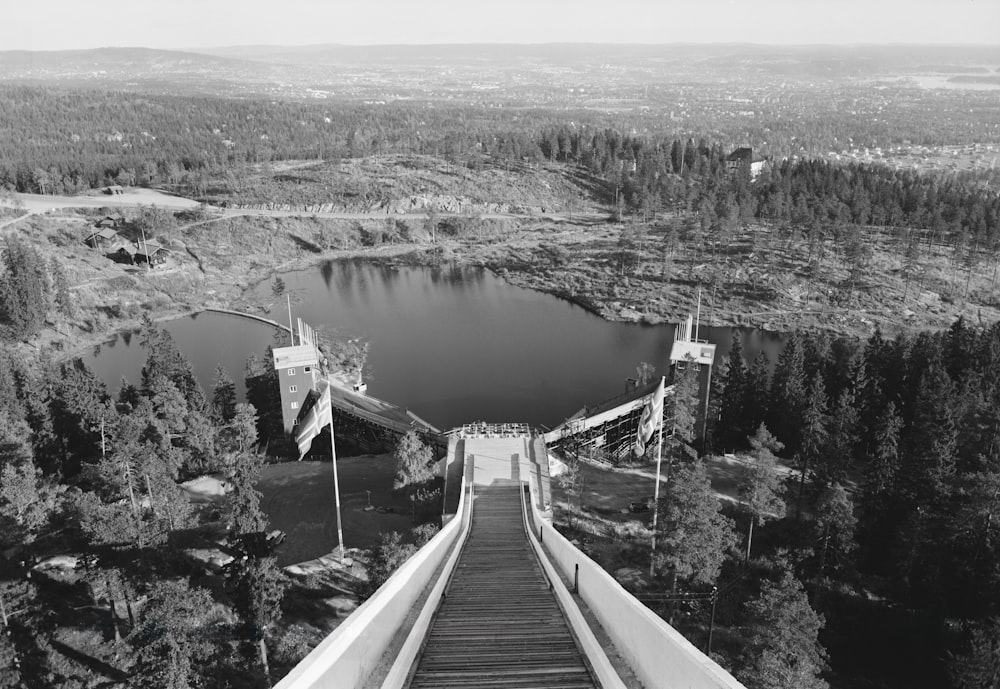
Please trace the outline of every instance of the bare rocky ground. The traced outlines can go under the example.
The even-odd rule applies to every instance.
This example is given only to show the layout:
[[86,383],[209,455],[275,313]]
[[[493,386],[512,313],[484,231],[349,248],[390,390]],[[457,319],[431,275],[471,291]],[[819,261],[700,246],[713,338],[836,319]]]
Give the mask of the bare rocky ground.
[[[996,263],[979,263],[969,275],[943,247],[923,247],[919,263],[907,282],[898,243],[889,232],[869,231],[869,262],[851,284],[848,261],[833,240],[826,241],[823,261],[810,267],[806,242],[781,239],[765,224],[743,229],[723,245],[697,244],[681,230],[682,218],[662,214],[650,222],[615,223],[595,199],[601,185],[578,170],[552,166],[468,169],[437,160],[385,157],[332,164],[302,164],[244,183],[247,190],[277,189],[296,198],[315,200],[328,188],[343,191],[341,211],[315,212],[272,210],[213,211],[192,221],[180,212],[175,225],[157,234],[170,251],[167,263],[152,270],[114,262],[82,241],[106,212],[130,218],[137,212],[129,203],[158,202],[173,212],[194,205],[191,200],[144,191],[114,199],[93,195],[82,197],[80,209],[62,207],[68,200],[31,199],[30,215],[5,219],[0,236],[20,236],[63,264],[77,306],[74,318],[53,317],[31,350],[57,349],[67,355],[106,340],[115,331],[136,327],[144,316],[162,320],[213,306],[259,313],[262,305],[248,301],[246,288],[279,272],[306,267],[327,260],[362,257],[401,264],[437,264],[449,262],[487,267],[511,283],[567,298],[612,321],[677,322],[696,310],[700,291],[703,324],[755,326],[773,330],[810,329],[865,336],[878,324],[887,332],[946,327],[961,314],[973,322],[991,323],[1000,317],[1000,292],[995,283]],[[380,190],[369,201],[349,189]]]

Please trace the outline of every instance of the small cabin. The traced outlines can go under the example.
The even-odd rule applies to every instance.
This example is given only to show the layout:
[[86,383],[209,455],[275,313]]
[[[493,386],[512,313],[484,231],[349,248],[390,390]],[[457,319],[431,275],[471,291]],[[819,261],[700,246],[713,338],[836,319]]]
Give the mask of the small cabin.
[[106,216],[95,223],[95,227],[99,229],[108,228],[118,230],[123,223],[123,219],[109,216]]
[[85,238],[85,243],[95,249],[101,249],[114,244],[120,237],[116,230],[109,227],[100,227]]
[[124,194],[124,188],[119,185],[110,185],[104,189],[104,193],[110,195],[119,195]]
[[149,240],[145,241],[137,240],[135,243],[136,249],[134,253],[133,259],[136,264],[143,263],[147,263],[152,266],[161,264],[165,262],[169,251],[157,242]]

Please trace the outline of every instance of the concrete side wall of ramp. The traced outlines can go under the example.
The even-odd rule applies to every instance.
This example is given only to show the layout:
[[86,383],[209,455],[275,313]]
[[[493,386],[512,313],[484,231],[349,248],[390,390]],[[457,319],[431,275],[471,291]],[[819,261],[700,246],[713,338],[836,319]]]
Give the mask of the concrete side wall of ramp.
[[547,521],[537,507],[537,489],[532,477],[530,483],[533,496],[532,505],[534,529],[541,531],[540,538],[552,562],[572,582],[578,565],[579,595],[588,605],[621,654],[647,689],[746,689],[743,685],[628,592],[605,570],[574,546]]
[[356,610],[278,683],[273,689],[317,689],[331,687],[361,687],[376,667],[399,629],[455,543],[468,527],[469,521],[465,506],[466,498],[463,484],[458,506],[459,518],[451,519],[433,539],[403,564],[375,594]]

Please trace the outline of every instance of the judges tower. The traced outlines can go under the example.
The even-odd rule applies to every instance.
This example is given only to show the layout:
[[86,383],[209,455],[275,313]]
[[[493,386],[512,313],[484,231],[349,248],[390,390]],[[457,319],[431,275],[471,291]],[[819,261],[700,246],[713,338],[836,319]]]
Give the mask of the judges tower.
[[273,349],[274,366],[277,372],[282,408],[283,427],[286,434],[292,435],[298,422],[299,415],[310,391],[316,387],[320,374],[321,356],[316,344],[315,331],[298,318],[298,345],[294,344],[295,340],[294,333],[292,339],[292,346]]

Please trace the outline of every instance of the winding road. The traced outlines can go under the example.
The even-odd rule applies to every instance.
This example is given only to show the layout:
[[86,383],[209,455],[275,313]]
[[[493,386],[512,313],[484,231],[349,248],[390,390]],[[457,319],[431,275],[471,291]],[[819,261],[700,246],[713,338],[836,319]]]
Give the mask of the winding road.
[[[140,188],[130,188],[123,194],[114,195],[98,194],[67,196],[32,194],[14,194],[27,214],[0,222],[0,229],[35,214],[45,213],[64,208],[134,208],[145,205],[155,205],[160,208],[175,210],[184,210],[197,208],[202,205],[197,201],[155,190]],[[229,217],[250,216],[286,217],[292,216],[358,220],[385,217],[402,219],[409,218],[427,218],[427,211],[404,213],[368,212],[315,212],[257,209],[229,209],[213,206],[205,206],[216,217],[193,224],[198,224]],[[532,218],[553,221],[568,221],[565,213],[539,213],[525,214],[505,213],[475,214],[483,219]],[[572,220],[587,223],[604,220],[607,214],[593,213],[573,213]],[[438,212],[438,217],[446,217],[454,214]]]

